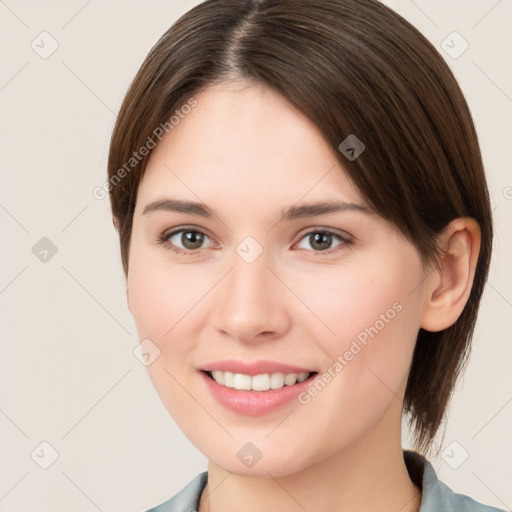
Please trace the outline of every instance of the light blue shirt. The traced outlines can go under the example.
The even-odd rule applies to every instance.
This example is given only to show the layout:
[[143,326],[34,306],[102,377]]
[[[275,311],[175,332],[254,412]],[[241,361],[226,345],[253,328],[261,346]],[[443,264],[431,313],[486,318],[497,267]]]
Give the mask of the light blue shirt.
[[[404,451],[404,460],[412,481],[417,485],[421,481],[422,491],[422,498],[419,512],[504,512],[506,510],[484,505],[467,496],[455,493],[446,485],[439,480],[433,467],[424,457],[417,453],[410,451]],[[169,500],[146,512],[197,512],[201,495],[207,483],[208,473],[204,472],[196,477],[184,488]]]

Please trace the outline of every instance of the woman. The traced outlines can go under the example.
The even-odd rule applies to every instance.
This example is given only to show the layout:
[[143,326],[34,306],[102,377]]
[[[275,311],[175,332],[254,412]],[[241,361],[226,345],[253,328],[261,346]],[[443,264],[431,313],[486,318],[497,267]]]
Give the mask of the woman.
[[[477,138],[466,102],[448,66],[421,34],[397,14],[374,0],[209,0],[186,13],[154,46],[126,94],[110,144],[108,187],[128,286],[128,305],[148,353],[157,354],[147,370],[165,406],[191,442],[209,458],[208,469],[155,511],[281,510],[482,511],[497,510],[455,493],[439,481],[427,458],[445,411],[455,382],[466,360],[491,257],[492,227],[489,199]],[[406,414],[416,439],[415,452],[401,449],[401,415]]]

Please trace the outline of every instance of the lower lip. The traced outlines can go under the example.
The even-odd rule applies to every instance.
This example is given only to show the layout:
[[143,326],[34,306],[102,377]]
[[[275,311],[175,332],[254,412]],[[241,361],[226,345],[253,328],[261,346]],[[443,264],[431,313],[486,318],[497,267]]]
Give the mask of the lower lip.
[[316,374],[314,374],[302,382],[289,386],[284,386],[283,388],[265,391],[254,391],[238,390],[221,385],[211,378],[204,371],[200,373],[207,386],[214,397],[219,403],[228,409],[237,413],[250,416],[257,416],[266,414],[277,410],[294,399],[310,385]]

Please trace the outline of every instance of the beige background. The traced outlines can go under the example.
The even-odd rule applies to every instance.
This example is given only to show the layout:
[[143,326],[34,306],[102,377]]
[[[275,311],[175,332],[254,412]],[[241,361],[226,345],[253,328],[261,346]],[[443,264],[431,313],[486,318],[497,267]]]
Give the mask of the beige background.
[[[122,1],[78,0],[56,1],[0,0],[0,100],[1,106],[0,139],[2,182],[0,189],[1,263],[0,284],[1,329],[0,393],[0,511],[114,511],[137,512],[168,499],[206,466],[206,461],[181,434],[161,404],[150,383],[145,368],[131,353],[138,342],[134,324],[126,308],[124,280],[107,200],[95,200],[91,190],[104,182],[109,136],[125,90],[149,49],[178,16],[199,2],[179,0]],[[386,2],[417,26],[445,56],[464,89],[479,131],[496,219],[497,234],[490,281],[485,295],[469,369],[457,389],[443,443],[444,455],[432,461],[444,481],[456,490],[510,511],[512,504],[512,377],[511,366],[512,271],[512,175],[510,170],[512,102],[512,64],[510,59],[512,11],[511,0],[436,1],[420,0],[397,0]],[[442,42],[455,30],[469,43],[469,48],[455,60],[442,50]],[[58,252],[43,262],[31,250],[43,236],[51,240]],[[463,41],[452,35],[447,41],[452,53],[461,50]],[[40,55],[58,44],[56,51],[44,60]],[[46,470],[39,466],[51,463],[54,449],[59,457]]]

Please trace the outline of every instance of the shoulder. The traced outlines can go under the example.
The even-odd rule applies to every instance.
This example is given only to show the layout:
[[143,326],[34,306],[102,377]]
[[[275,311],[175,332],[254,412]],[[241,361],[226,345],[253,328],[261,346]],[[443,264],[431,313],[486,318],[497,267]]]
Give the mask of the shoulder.
[[[431,464],[427,461],[425,470],[424,483],[424,487],[426,486],[429,491],[425,499],[425,504],[421,504],[420,512],[427,512],[436,510],[464,512],[502,512],[504,510],[485,505],[467,496],[453,492],[446,484],[438,480],[436,475],[434,480],[435,472]],[[425,481],[430,478],[431,486]]]
[[[437,510],[438,509],[447,511],[468,512],[504,512],[504,510],[483,504],[465,495],[455,493],[445,484],[439,481],[437,485],[435,504]],[[432,509],[426,508],[427,511]],[[423,512],[421,508],[419,512]]]
[[195,477],[188,485],[167,501],[147,511],[148,512],[196,512],[199,507],[199,500],[207,482],[207,472],[203,472]]
[[439,480],[432,464],[423,457],[415,452],[405,451],[404,457],[408,469],[411,475],[412,481],[418,480],[418,474],[420,474],[420,478],[422,490],[422,498],[419,512],[435,512],[439,511],[448,512],[504,512],[504,509],[500,509],[485,505],[465,495],[457,494],[445,484]]
[[[445,512],[505,512],[505,510],[485,505],[465,495],[455,493],[445,484],[439,480],[433,466],[419,454],[409,451],[404,451],[404,458],[412,480],[417,484],[421,482],[422,492],[422,498],[419,512],[437,512],[441,510]],[[207,483],[208,472],[203,472],[195,477],[188,485],[170,499],[147,512],[194,512],[198,510],[200,497]]]

